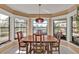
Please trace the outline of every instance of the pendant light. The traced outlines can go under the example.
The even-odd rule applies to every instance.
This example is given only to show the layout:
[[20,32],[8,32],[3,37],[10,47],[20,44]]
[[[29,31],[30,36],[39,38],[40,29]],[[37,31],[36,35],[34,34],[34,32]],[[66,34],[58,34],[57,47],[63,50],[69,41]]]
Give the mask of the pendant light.
[[39,8],[39,16],[36,20],[37,23],[41,23],[45,20],[44,19],[40,17],[40,8],[41,4],[38,4]]

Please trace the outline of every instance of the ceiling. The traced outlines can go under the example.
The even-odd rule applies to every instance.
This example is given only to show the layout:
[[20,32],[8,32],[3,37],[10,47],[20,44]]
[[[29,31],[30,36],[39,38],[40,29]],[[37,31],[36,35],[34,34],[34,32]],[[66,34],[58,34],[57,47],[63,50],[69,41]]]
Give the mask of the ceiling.
[[[71,7],[72,6],[74,5],[72,4],[42,4],[40,7],[40,14],[51,14],[59,12],[67,9]],[[39,14],[39,8],[38,4],[8,4],[6,5],[13,9],[18,11],[30,14]]]

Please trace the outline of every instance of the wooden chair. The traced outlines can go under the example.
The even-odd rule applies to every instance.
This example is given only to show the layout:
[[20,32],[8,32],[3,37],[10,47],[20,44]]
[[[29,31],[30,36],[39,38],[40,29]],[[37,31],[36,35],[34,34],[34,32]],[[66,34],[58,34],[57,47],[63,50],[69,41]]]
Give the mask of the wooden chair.
[[[33,34],[33,42],[34,40],[33,47],[33,53],[39,53],[37,54],[44,53],[45,53],[45,48],[44,43],[41,42],[44,40],[44,36],[43,35],[39,35]],[[38,41],[39,41],[39,42],[38,43]]]
[[53,43],[52,42],[50,46],[52,51],[51,50],[51,54],[53,52],[58,52],[60,55],[60,45],[61,33],[58,33],[57,36],[56,40],[57,38],[57,42]]
[[[19,47],[19,54],[21,50],[22,51],[27,51],[25,50],[24,50],[24,47],[26,50],[26,45],[23,41],[22,38],[23,40],[22,32],[20,31],[21,32],[17,32],[17,36]],[[23,50],[20,49],[23,48],[23,49]]]
[[[49,43],[45,43],[45,50],[48,55],[49,53]],[[47,35],[47,38],[44,39],[46,40],[51,37],[51,35]]]

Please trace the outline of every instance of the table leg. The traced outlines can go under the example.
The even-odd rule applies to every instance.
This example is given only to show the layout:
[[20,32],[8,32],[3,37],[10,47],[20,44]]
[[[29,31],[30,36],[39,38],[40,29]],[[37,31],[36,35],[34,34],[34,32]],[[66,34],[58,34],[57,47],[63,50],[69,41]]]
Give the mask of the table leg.
[[48,42],[47,45],[46,50],[47,48],[47,54],[49,54],[49,46],[50,46]]
[[50,43],[50,52],[52,55],[52,49],[51,44],[53,43]]
[[26,54],[28,54],[28,43],[26,43]]
[[31,53],[31,42],[30,44],[30,55]]

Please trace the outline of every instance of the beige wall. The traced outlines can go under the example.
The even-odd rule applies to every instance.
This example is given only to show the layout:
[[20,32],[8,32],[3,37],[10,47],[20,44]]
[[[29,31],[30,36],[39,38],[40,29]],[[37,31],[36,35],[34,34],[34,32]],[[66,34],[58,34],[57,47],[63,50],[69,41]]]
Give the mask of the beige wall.
[[48,35],[52,35],[52,25],[51,22],[52,24],[51,18],[49,18],[48,23]]
[[28,35],[32,35],[32,21],[30,17],[28,23],[28,29],[29,27],[28,31]]

